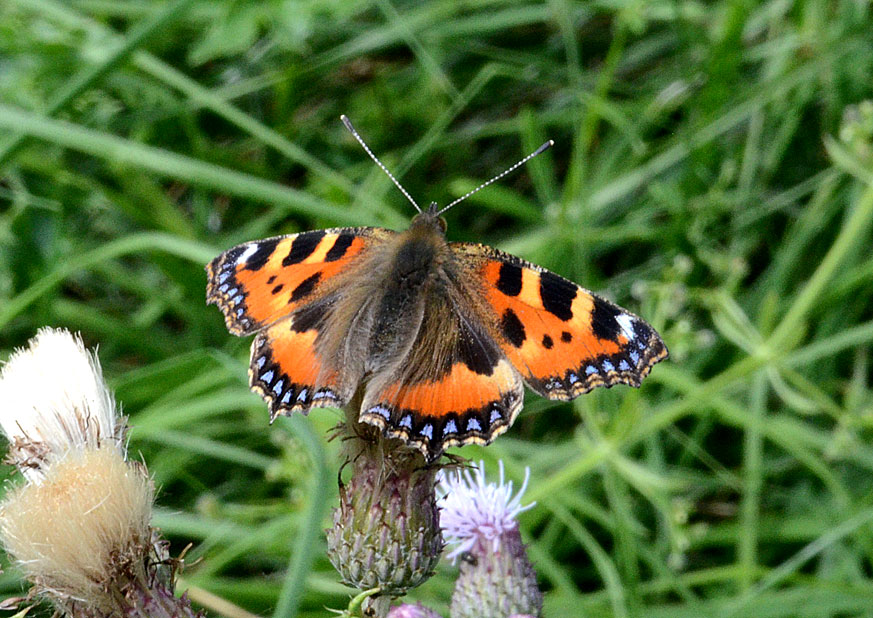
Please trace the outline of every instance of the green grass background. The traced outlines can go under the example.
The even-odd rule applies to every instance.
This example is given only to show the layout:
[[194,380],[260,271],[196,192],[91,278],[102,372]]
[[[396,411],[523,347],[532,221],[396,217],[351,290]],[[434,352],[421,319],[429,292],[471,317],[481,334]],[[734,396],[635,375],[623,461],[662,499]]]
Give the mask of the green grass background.
[[[132,422],[131,451],[142,455],[161,490],[155,521],[191,563],[179,585],[217,616],[322,616],[349,601],[325,555],[324,529],[335,498],[339,446],[325,439],[340,413],[329,409],[269,425],[266,406],[246,388],[247,342],[228,335],[217,310],[204,304],[205,262],[243,240],[322,227],[359,224],[403,228],[412,210],[337,120],[345,112],[418,201],[447,203],[552,137],[555,148],[448,213],[450,239],[487,243],[525,257],[606,295],[647,319],[662,333],[672,352],[638,391],[620,386],[561,405],[530,395],[513,429],[490,446],[457,450],[494,468],[500,458],[517,483],[531,467],[530,499],[538,502],[520,521],[545,594],[546,617],[873,616],[873,450],[870,342],[873,338],[873,109],[873,13],[868,0],[438,0],[427,2],[324,0],[213,1],[7,0],[0,2],[0,346],[4,358],[45,324],[76,329],[99,351],[106,376]],[[435,577],[410,595],[446,613],[456,569],[444,563]],[[15,569],[0,574],[2,594],[18,595],[25,587]]]

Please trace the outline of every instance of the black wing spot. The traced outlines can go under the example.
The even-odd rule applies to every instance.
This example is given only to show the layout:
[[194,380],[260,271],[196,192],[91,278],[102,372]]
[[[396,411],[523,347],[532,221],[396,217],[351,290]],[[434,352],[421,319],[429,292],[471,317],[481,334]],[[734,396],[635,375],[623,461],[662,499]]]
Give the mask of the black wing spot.
[[271,290],[271,294],[274,295],[278,294],[283,289],[284,285],[285,284],[278,284]]
[[295,312],[291,327],[291,331],[300,333],[316,329],[321,322],[325,312],[325,308],[318,303],[315,303],[302,308]]
[[275,250],[280,238],[274,238],[260,241],[256,251],[247,259],[245,269],[253,271],[257,271],[264,267]]
[[545,270],[540,275],[540,294],[543,306],[548,311],[563,321],[568,321],[573,317],[572,304],[577,294],[577,286],[563,278]]
[[591,324],[594,335],[602,339],[613,341],[617,341],[619,333],[621,332],[620,325],[615,318],[623,312],[619,308],[606,300],[593,295],[593,306],[591,314]]
[[317,272],[300,283],[294,290],[291,295],[290,302],[296,302],[301,300],[312,293],[312,292],[320,280],[321,276],[321,272]]
[[314,232],[303,233],[297,236],[292,243],[291,249],[286,257],[282,261],[283,266],[287,266],[299,263],[303,261],[313,253],[318,246],[325,235],[325,231],[312,231]]
[[351,234],[339,234],[337,237],[332,247],[327,253],[325,257],[325,262],[330,262],[338,260],[342,258],[354,240],[354,236]]
[[553,347],[554,343],[551,337],[547,334],[545,335],[544,335],[542,340],[542,344],[546,349],[550,349]]
[[521,347],[526,339],[526,335],[523,324],[512,309],[508,308],[503,313],[501,321],[501,329],[507,340],[515,347]]
[[570,343],[571,342],[573,338],[571,333],[567,331],[563,331],[561,335],[561,340],[566,343]]
[[500,265],[499,275],[497,283],[497,287],[499,291],[508,296],[516,296],[520,293],[522,286],[522,268],[516,265],[504,262]]
[[272,275],[268,278],[267,283],[268,285],[273,284],[276,279],[276,275]]
[[478,337],[472,330],[462,323],[459,330],[458,351],[457,350],[458,359],[470,370],[480,375],[491,376],[499,361],[499,354],[486,338]]

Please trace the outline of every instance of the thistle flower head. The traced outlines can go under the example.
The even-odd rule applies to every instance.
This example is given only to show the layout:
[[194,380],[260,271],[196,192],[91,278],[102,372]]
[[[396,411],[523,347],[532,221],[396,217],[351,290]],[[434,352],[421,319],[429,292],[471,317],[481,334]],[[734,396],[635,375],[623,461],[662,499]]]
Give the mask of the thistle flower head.
[[[436,466],[427,466],[421,454],[394,441],[361,437],[355,429],[351,429],[346,443],[352,470],[348,483],[340,485],[340,507],[334,511],[334,526],[327,531],[328,557],[340,573],[345,583],[362,590],[379,587],[385,596],[401,596],[431,577],[438,562],[443,546],[435,493]],[[371,597],[364,604],[371,604],[377,597]]]
[[446,556],[454,562],[459,555],[469,551],[478,541],[489,542],[495,552],[502,535],[517,529],[518,525],[516,519],[519,514],[533,507],[535,502],[521,507],[521,500],[529,480],[529,468],[525,472],[525,478],[520,490],[513,496],[513,481],[505,481],[503,463],[499,461],[499,480],[496,484],[485,482],[484,462],[480,461],[478,466],[463,471],[441,472],[438,487],[440,498],[438,502],[441,509],[440,524],[444,533],[447,545],[455,545],[454,549]]
[[527,556],[516,517],[534,505],[521,506],[521,499],[529,480],[529,469],[519,492],[514,494],[512,483],[505,480],[501,461],[499,483],[485,483],[484,463],[480,461],[479,466],[469,470],[443,475],[439,484],[441,515],[440,523],[449,544],[457,545],[449,556],[455,559],[462,553],[469,556],[469,560],[462,561],[450,608],[452,618],[503,618],[517,614],[538,616],[542,605],[542,595],[536,583],[536,575]]
[[124,426],[117,415],[114,400],[104,384],[99,361],[85,349],[81,339],[64,330],[44,328],[30,341],[28,348],[15,351],[0,372],[0,428],[10,441],[9,458],[22,472],[29,481],[36,481],[44,475],[45,467],[62,458],[71,450],[88,448],[95,449],[107,444],[113,445],[124,456],[126,452],[123,441]]

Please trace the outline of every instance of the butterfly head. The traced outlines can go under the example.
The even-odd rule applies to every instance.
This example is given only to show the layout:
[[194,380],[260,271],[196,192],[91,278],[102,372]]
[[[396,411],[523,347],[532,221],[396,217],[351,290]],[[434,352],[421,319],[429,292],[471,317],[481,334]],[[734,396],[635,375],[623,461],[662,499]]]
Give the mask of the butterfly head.
[[415,228],[429,228],[437,231],[440,235],[444,235],[447,229],[447,223],[444,217],[441,217],[439,208],[436,202],[431,202],[427,209],[417,214],[413,219],[410,225],[410,229]]

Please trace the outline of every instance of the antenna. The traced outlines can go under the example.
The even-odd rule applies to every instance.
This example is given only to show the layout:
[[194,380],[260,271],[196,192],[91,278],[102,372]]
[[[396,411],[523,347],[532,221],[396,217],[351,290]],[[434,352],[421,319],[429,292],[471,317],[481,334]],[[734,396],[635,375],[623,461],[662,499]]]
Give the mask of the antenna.
[[548,140],[535,151],[522,159],[501,173],[455,200],[437,212],[437,217],[455,205],[476,193],[482,189],[502,178],[535,157],[554,145],[554,140]]
[[351,133],[371,158],[387,175],[403,194],[412,204],[419,213],[422,213],[421,209],[415,201],[399,182],[378,158],[374,154],[358,133],[347,116],[343,114],[340,118],[345,126]]

